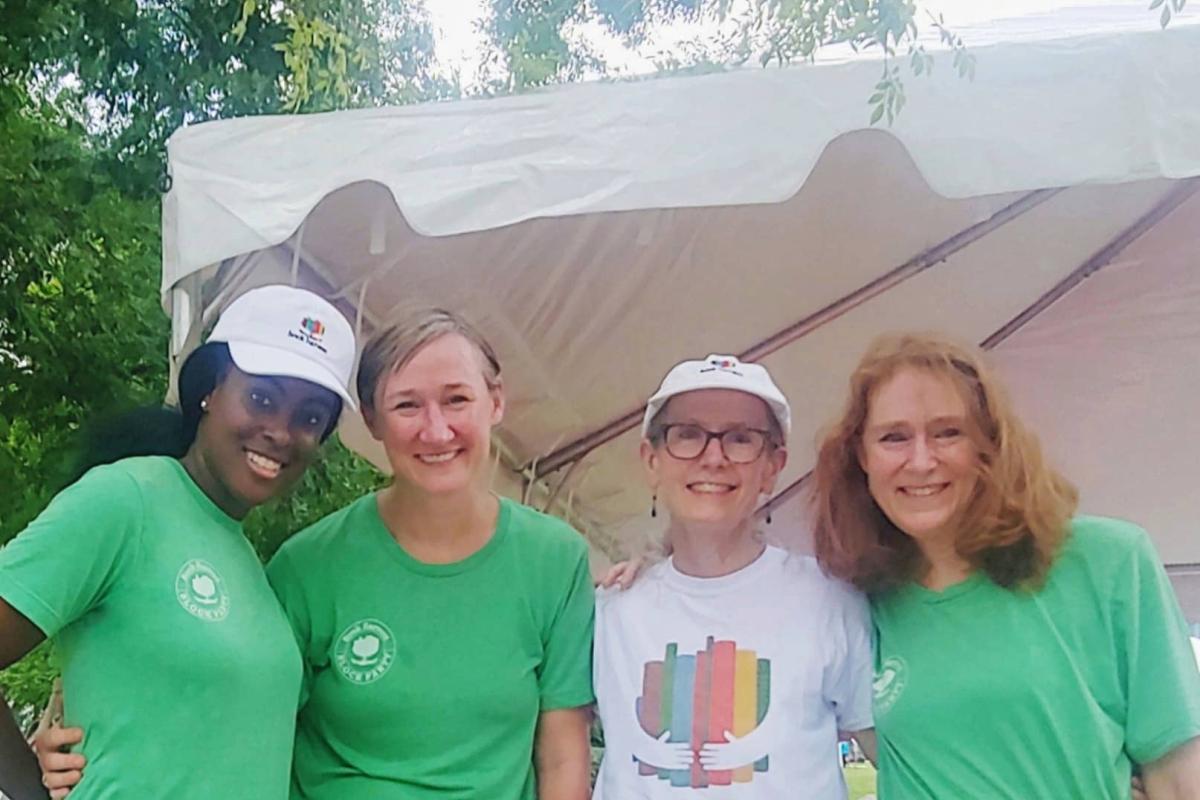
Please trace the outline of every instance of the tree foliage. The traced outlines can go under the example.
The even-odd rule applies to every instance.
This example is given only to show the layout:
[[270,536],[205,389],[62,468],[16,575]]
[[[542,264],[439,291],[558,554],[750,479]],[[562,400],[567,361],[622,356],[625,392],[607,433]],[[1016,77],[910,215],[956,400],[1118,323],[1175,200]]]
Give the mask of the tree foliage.
[[158,246],[158,207],[152,199],[127,196],[97,164],[102,157],[89,146],[81,125],[51,103],[35,103],[16,86],[0,93],[0,135],[9,146],[0,150],[0,179],[8,190],[0,195],[0,479],[7,488],[5,513],[0,520],[0,541],[8,538],[27,523],[60,483],[70,435],[89,414],[126,403],[161,398],[165,379],[164,346],[168,325],[157,304]]
[[814,58],[820,48],[844,43],[856,50],[876,49],[883,57],[883,75],[869,101],[874,110],[871,122],[892,121],[904,104],[904,63],[913,75],[927,74],[933,67],[933,57],[917,39],[922,23],[938,31],[942,42],[951,52],[955,69],[964,77],[974,76],[974,61],[961,38],[948,29],[941,17],[920,18],[915,0],[663,0],[596,0],[591,4],[573,0],[501,0],[493,3],[486,29],[494,59],[503,65],[506,80],[498,89],[517,90],[573,79],[590,67],[595,69],[595,58],[572,37],[572,29],[591,18],[631,45],[638,46],[664,24],[680,21],[709,21],[718,32],[708,42],[693,42],[659,63],[669,69],[709,68],[750,63],[782,65]]
[[[376,0],[344,1],[332,13],[316,3],[288,6],[214,0],[67,0],[50,4],[21,0],[0,2],[0,178],[6,190],[0,194],[0,484],[7,486],[0,522],[0,543],[19,532],[61,486],[75,431],[98,413],[161,400],[165,393],[168,322],[159,305],[160,203],[167,137],[181,125],[230,116],[422,100],[455,91],[433,75],[432,30],[423,14]],[[327,459],[308,474],[300,491],[247,519],[247,532],[265,558],[286,536],[379,484],[375,472],[332,442]],[[1,674],[0,681],[18,703],[38,703],[49,689],[50,659],[44,652]]]
[[[919,36],[924,28],[936,33],[957,75],[970,80],[975,76],[976,63],[965,42],[934,10],[937,0],[917,4],[917,0],[589,0],[493,0],[485,29],[490,47],[491,63],[500,65],[503,80],[492,82],[491,89],[514,91],[575,79],[588,72],[603,72],[603,66],[574,33],[585,23],[594,21],[631,46],[641,45],[666,23],[706,21],[713,34],[685,43],[658,60],[659,67],[671,70],[709,70],[750,63],[783,65],[813,59],[821,48],[838,45],[879,53],[883,60],[881,78],[868,99],[871,124],[893,121],[905,104],[905,79],[929,75],[936,61]],[[1148,0],[1164,28],[1184,7],[1187,0]]]
[[387,0],[344,0],[336,4],[306,0],[269,1],[242,0],[239,17],[232,30],[236,42],[241,44],[252,31],[271,32],[271,49],[282,55],[284,71],[280,84],[284,97],[283,108],[289,111],[314,111],[388,104],[396,105],[454,95],[459,89],[433,72],[433,32],[429,21],[421,14],[413,14],[411,6]]

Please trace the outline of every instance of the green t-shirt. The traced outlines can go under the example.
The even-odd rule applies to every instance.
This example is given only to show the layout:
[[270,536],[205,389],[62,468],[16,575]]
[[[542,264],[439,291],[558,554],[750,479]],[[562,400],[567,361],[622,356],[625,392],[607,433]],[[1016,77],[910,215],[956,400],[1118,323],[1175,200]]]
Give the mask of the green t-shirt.
[[1145,532],[1127,521],[1082,517],[1073,520],[1070,534],[1043,587],[1035,592],[1004,590],[980,573],[939,593],[911,584],[873,602],[877,641],[874,709],[880,744],[879,800],[1128,800],[1131,763],[1149,763],[1200,733],[1200,678],[1181,613],[1165,573]]
[[95,469],[60,494],[35,521],[0,552],[0,596],[54,640],[63,668],[66,723],[83,727],[86,736],[79,750],[89,759],[83,779],[70,795],[75,800],[140,798],[282,800],[286,797],[302,669],[294,639],[257,559],[238,522],[224,514],[199,489],[175,458],[140,456]]
[[590,670],[593,604],[585,541],[565,523],[502,498],[495,534],[482,549],[462,561],[438,566],[417,561],[396,544],[379,516],[376,495],[369,495],[291,538],[268,565],[268,575],[298,636],[305,667],[306,700],[299,715],[292,796],[309,800],[418,800],[422,799],[531,800],[535,795],[532,749],[538,712],[587,705],[593,701]]

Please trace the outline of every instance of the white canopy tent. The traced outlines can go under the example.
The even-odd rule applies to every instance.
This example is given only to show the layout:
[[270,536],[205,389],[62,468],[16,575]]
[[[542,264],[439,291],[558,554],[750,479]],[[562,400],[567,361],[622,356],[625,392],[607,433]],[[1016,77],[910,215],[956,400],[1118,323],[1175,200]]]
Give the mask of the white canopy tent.
[[[837,411],[851,367],[874,334],[895,328],[941,329],[990,347],[1023,413],[1042,434],[1051,457],[1081,486],[1083,511],[1133,518],[1150,529],[1193,621],[1200,621],[1200,468],[1200,170],[1200,25],[1178,24],[1163,30],[980,47],[976,80],[960,80],[942,63],[931,78],[909,78],[907,106],[891,129],[867,129],[867,100],[881,67],[868,61],[567,87],[516,97],[304,116],[248,118],[187,127],[170,140],[171,189],[164,199],[164,300],[173,318],[172,364],[198,343],[202,328],[237,294],[262,283],[293,282],[334,298],[365,333],[403,309],[437,304],[460,311],[484,329],[502,357],[510,407],[498,438],[498,486],[570,517],[594,543],[598,563],[636,548],[652,531],[636,456],[640,405],[675,361],[719,351],[766,363],[794,404],[795,432],[770,531],[800,547],[805,541],[803,477],[812,466],[814,433]],[[342,438],[382,465],[360,425],[350,420]]]

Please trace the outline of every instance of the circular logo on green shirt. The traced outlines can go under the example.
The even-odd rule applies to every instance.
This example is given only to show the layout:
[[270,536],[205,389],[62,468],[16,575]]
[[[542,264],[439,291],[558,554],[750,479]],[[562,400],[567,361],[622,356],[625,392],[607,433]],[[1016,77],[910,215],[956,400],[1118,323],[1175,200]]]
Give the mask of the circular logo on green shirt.
[[889,711],[904,691],[907,681],[907,666],[905,661],[901,658],[893,656],[885,659],[876,672],[873,683],[874,708],[875,714],[882,714]]
[[194,616],[206,621],[221,621],[229,614],[229,597],[222,579],[212,566],[203,560],[194,559],[185,563],[178,573],[175,582],[176,597],[183,608]]
[[394,635],[383,622],[373,619],[365,619],[352,624],[339,636],[335,644],[334,661],[342,675],[355,684],[369,684],[381,678],[390,668],[395,658],[396,646]]

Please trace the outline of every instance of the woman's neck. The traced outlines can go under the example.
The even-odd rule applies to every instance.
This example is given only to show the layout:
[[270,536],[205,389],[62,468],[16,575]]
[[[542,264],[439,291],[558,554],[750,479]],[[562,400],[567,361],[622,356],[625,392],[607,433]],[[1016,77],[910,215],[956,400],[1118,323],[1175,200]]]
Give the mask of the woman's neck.
[[720,577],[739,571],[755,561],[764,552],[765,546],[754,530],[752,519],[746,519],[733,527],[683,523],[672,520],[666,534],[672,548],[672,558],[675,568],[680,572],[691,577],[708,578]]
[[926,588],[936,592],[966,580],[974,570],[969,561],[959,554],[955,545],[955,536],[949,535],[918,542],[918,546],[922,553],[927,565],[921,584]]
[[197,448],[193,446],[179,459],[185,471],[200,490],[204,494],[225,514],[239,522],[243,521],[251,509],[250,505],[232,495],[209,467]]
[[432,495],[401,483],[394,483],[379,494],[378,507],[381,518],[392,536],[405,551],[418,560],[427,563],[452,563],[468,557],[486,545],[494,533],[499,512],[499,499],[485,489],[474,488],[450,495]]

